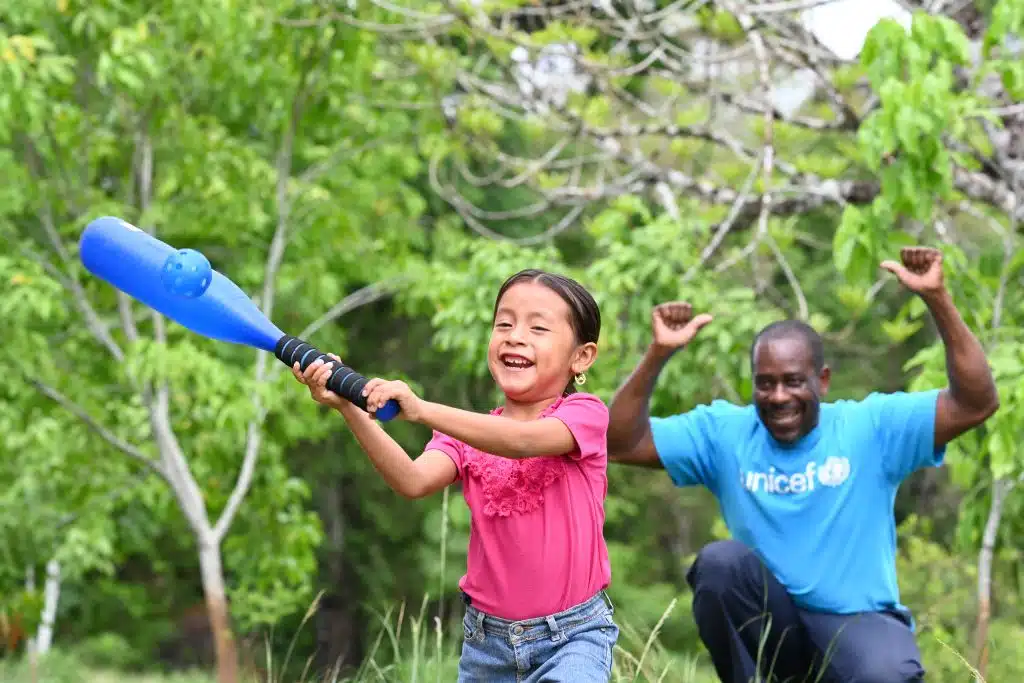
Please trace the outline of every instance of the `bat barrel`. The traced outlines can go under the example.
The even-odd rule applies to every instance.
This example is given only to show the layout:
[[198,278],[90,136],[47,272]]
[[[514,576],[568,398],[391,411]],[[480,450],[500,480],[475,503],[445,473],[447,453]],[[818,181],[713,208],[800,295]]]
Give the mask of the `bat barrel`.
[[87,225],[80,238],[80,259],[87,270],[116,288],[194,332],[216,340],[242,344],[272,352],[276,343],[283,334],[259,309],[247,294],[232,281],[215,270],[208,288],[200,296],[189,298],[176,295],[165,287],[161,274],[166,259],[176,251],[173,247],[120,219],[108,216],[96,219]]
[[[326,363],[333,364],[331,375],[326,383],[327,388],[365,411],[367,410],[366,398],[361,394],[367,383],[367,378],[308,343],[293,336],[285,335],[280,338],[275,346],[274,352],[276,357],[287,366],[291,367],[298,361],[301,370],[305,371],[316,360],[321,359]],[[399,413],[399,406],[396,401],[390,400],[374,414],[379,421],[389,421]]]

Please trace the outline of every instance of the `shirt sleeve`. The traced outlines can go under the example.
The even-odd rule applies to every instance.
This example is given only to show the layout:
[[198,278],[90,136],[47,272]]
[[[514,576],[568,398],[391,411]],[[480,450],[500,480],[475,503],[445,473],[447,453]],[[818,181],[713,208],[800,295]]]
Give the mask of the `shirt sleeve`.
[[576,442],[577,448],[567,455],[576,461],[591,457],[607,457],[607,434],[609,422],[609,410],[602,400],[592,394],[577,393],[568,395],[549,416],[559,419],[569,430]]
[[463,471],[465,463],[465,444],[449,436],[434,429],[432,439],[425,445],[424,452],[431,450],[437,450],[443,452],[452,460],[456,467],[457,471],[456,480],[461,480],[463,477]]
[[898,483],[917,470],[929,466],[940,466],[943,462],[946,450],[945,445],[935,448],[935,420],[939,389],[920,392],[873,393],[863,401],[869,411],[880,443],[884,470],[893,482]]
[[664,467],[677,487],[700,485],[716,491],[715,446],[715,406],[703,405],[685,413],[663,418],[654,417],[650,418],[650,426],[656,451]]

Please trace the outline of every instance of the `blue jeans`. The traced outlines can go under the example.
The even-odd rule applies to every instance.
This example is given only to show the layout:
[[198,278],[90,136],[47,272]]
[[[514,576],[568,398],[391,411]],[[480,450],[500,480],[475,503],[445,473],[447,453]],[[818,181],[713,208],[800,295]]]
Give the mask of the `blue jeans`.
[[606,683],[611,677],[613,650],[620,631],[612,619],[614,609],[605,592],[601,591],[586,602],[554,615],[519,621],[511,621],[486,614],[467,604],[464,620],[465,637],[459,667],[458,683]]

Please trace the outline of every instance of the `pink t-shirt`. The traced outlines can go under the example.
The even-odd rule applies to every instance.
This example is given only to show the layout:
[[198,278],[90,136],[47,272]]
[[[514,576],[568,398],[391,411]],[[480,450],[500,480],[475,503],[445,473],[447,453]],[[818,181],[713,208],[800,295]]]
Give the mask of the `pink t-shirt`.
[[[458,584],[471,599],[474,607],[486,613],[510,620],[520,620],[555,614],[582,603],[610,584],[611,571],[607,548],[603,537],[604,503],[607,492],[607,459],[606,436],[609,419],[608,407],[594,395],[579,392],[560,398],[539,416],[559,418],[573,434],[578,448],[563,456],[512,459],[488,454],[436,431],[425,449],[445,452],[456,465],[471,516],[467,571]],[[500,407],[490,414],[501,414]]]

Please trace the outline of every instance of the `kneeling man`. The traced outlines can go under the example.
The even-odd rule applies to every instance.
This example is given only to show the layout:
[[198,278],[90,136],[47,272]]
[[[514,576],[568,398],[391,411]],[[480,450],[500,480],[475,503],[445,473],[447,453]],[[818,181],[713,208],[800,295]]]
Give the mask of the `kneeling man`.
[[822,402],[831,381],[820,337],[810,326],[794,320],[775,323],[762,330],[752,343],[753,405],[740,406],[717,400],[679,415],[649,418],[649,399],[662,366],[712,319],[708,314],[692,318],[688,304],[660,304],[653,312],[654,339],[646,355],[612,401],[608,442],[610,459],[622,463],[663,467],[677,486],[704,485],[716,496],[733,540],[714,542],[702,549],[688,574],[698,631],[722,683],[745,683],[773,675],[777,681],[824,681],[830,683],[910,683],[924,679],[910,611],[900,603],[896,575],[896,536],[893,506],[897,488],[915,469],[942,464],[946,443],[986,420],[999,408],[996,388],[981,345],[960,317],[943,282],[940,252],[932,248],[903,249],[902,262],[881,264],[927,304],[946,349],[948,386],[940,391],[875,393],[860,401]]

